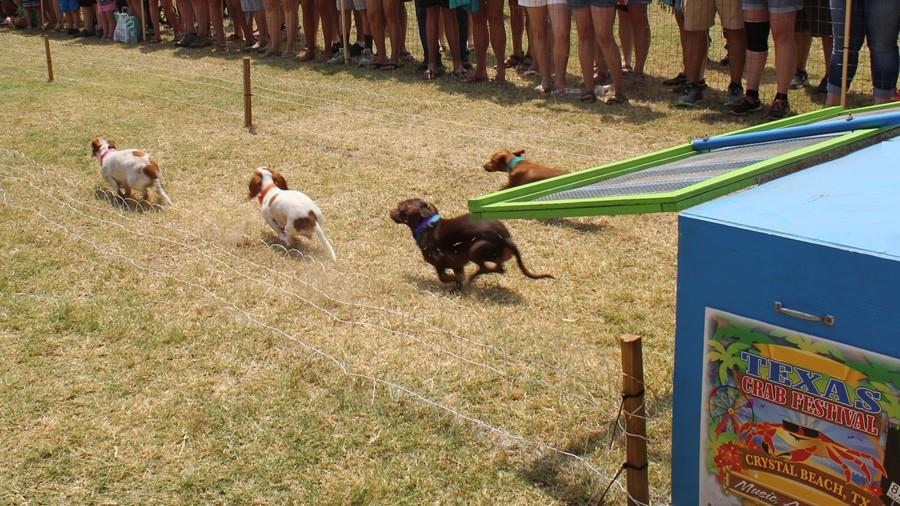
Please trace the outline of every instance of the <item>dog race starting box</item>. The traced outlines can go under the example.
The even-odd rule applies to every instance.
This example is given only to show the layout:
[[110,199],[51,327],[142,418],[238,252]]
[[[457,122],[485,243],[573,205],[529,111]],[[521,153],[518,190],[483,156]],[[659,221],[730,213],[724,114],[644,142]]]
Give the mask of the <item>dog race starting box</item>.
[[866,505],[900,505],[900,228],[900,138],[894,138],[746,191],[695,207],[680,214],[680,226],[672,480],[675,506],[785,505],[809,506]]

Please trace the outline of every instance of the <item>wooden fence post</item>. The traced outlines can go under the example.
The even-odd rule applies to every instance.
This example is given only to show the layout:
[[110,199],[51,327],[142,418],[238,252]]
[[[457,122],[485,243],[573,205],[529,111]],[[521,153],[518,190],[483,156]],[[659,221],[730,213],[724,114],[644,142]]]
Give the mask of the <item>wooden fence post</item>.
[[849,92],[848,81],[848,66],[850,42],[853,0],[847,0],[845,6],[845,19],[842,64],[841,89],[841,97],[840,104],[842,108],[847,109],[847,96]]
[[623,408],[626,436],[626,486],[630,497],[628,501],[629,506],[636,506],[640,504],[650,504],[649,489],[646,426],[644,400],[645,396],[643,371],[641,337],[634,335],[624,335],[620,340],[622,359],[623,383]]
[[252,128],[251,81],[250,74],[250,66],[251,60],[249,56],[243,58],[243,73],[244,95],[244,126],[249,129]]
[[50,82],[54,81],[54,76],[50,46],[49,36],[45,34],[43,37],[44,41],[44,45],[46,56],[48,75],[48,81]]

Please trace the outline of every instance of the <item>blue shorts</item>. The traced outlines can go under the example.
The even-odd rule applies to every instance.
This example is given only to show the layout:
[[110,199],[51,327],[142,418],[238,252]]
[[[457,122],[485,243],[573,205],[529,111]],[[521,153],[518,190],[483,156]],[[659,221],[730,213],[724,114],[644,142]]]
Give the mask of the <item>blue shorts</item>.
[[59,5],[60,11],[65,12],[76,12],[79,8],[78,0],[59,0]]
[[760,10],[765,10],[771,13],[777,14],[782,13],[787,13],[801,10],[803,6],[803,0],[743,0],[743,10],[747,11]]
[[[570,9],[579,9],[590,6],[595,7],[617,7],[618,0],[567,0]],[[628,4],[637,5],[648,5],[652,0],[628,0]],[[628,7],[627,6],[621,6],[619,7]]]

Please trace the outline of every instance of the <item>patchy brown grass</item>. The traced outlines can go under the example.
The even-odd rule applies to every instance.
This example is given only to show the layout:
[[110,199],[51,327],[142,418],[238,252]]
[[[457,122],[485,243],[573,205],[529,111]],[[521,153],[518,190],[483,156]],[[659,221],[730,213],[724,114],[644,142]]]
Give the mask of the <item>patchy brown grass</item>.
[[[689,138],[741,126],[715,113],[672,113],[666,89],[651,83],[625,108],[536,99],[519,77],[511,88],[467,87],[449,80],[427,85],[410,69],[391,74],[272,61],[254,63],[255,132],[242,129],[240,61],[161,46],[140,49],[61,40],[54,44],[57,82],[46,84],[40,42],[34,35],[0,34],[0,101],[8,112],[0,139],[0,266],[0,502],[19,504],[74,503],[418,503],[515,504],[584,503],[593,500],[623,460],[621,434],[608,446],[620,388],[618,338],[623,332],[643,335],[649,394],[653,500],[666,502],[669,490],[676,244],[675,215],[508,222],[529,268],[557,276],[553,281],[529,281],[514,268],[505,276],[486,276],[460,294],[440,285],[405,230],[389,221],[387,211],[400,199],[419,195],[433,200],[446,216],[464,212],[467,198],[495,190],[503,181],[479,167],[498,148],[525,147],[531,159],[574,170],[669,146]],[[333,264],[315,240],[290,253],[279,247],[245,193],[251,169],[265,163],[319,203],[339,259]],[[144,149],[158,160],[175,209],[112,204],[88,148],[93,136],[115,137],[120,146]],[[585,462],[557,454],[542,444],[573,453]],[[614,486],[612,504],[623,502]]]

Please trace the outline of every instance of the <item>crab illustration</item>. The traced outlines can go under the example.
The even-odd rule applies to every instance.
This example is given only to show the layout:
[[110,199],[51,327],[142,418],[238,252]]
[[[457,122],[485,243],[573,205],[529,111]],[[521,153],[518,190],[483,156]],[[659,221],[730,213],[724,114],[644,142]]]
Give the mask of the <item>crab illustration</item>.
[[[878,460],[872,456],[845,446],[816,430],[783,420],[781,424],[769,423],[747,423],[740,427],[747,442],[769,455],[791,462],[803,462],[814,456],[828,458],[842,468],[846,481],[851,482],[852,473],[848,462],[856,466],[869,483],[874,481],[870,467],[879,472],[882,476],[886,474],[886,470]],[[795,449],[777,453],[774,443],[776,437]],[[756,439],[761,439],[761,443],[757,444]]]

